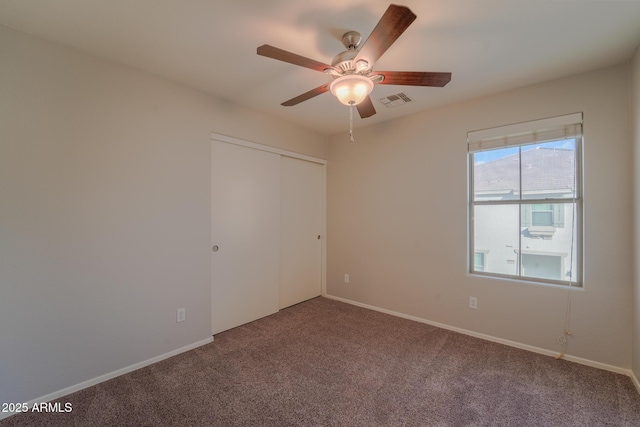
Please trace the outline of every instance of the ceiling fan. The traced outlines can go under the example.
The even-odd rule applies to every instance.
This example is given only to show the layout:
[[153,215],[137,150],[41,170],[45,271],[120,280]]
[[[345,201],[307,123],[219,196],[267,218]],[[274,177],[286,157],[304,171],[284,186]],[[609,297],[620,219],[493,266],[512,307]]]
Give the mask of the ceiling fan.
[[324,84],[280,104],[284,106],[292,106],[329,91],[336,96],[341,103],[351,106],[355,105],[361,118],[373,116],[376,112],[369,95],[376,84],[443,87],[451,80],[451,72],[417,72],[373,71],[373,65],[411,24],[417,17],[408,7],[391,4],[388,8],[366,41],[361,46],[362,38],[357,31],[349,31],[343,35],[342,41],[347,50],[340,53],[333,58],[331,65],[316,61],[266,44],[257,48],[257,54],[304,67],[331,75],[335,79],[330,83]]

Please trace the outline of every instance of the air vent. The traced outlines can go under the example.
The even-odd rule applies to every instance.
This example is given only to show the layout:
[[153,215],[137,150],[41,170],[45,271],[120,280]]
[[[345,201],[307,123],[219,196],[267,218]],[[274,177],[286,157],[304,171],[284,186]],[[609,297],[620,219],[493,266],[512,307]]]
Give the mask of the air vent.
[[401,92],[401,93],[394,94],[380,99],[380,102],[386,106],[386,107],[391,108],[397,107],[407,103],[412,102],[412,99],[407,96],[406,94]]

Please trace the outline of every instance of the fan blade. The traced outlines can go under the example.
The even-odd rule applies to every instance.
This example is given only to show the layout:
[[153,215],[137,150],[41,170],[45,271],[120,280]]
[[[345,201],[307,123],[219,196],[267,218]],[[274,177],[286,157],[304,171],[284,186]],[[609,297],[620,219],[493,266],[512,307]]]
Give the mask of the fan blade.
[[257,48],[257,54],[263,56],[282,61],[314,70],[322,72],[326,69],[335,69],[331,66],[293,53],[266,44]]
[[447,72],[406,72],[384,71],[375,71],[372,75],[372,77],[376,75],[383,75],[385,79],[376,84],[402,85],[417,86],[444,87],[451,79],[451,73]]
[[326,92],[329,91],[329,84],[324,84],[320,86],[302,94],[285,102],[280,105],[284,106],[293,106]]
[[370,68],[411,24],[417,17],[409,8],[392,4],[386,11],[370,35],[361,48],[354,60],[354,64],[361,60],[366,60]]
[[372,116],[372,115],[376,114],[376,111],[374,107],[370,97],[368,96],[367,96],[364,101],[363,101],[359,104],[356,105],[357,111],[358,109],[359,114],[362,119]]

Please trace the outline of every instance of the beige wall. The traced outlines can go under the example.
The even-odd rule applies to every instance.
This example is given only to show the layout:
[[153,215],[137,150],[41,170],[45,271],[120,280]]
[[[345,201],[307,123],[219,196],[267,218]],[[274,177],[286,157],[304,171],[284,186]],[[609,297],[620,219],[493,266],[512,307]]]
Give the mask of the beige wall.
[[[269,116],[233,105],[151,75],[97,59],[0,27],[0,290],[0,402],[21,402],[34,399],[211,337],[210,238],[210,131],[225,134],[326,159],[326,138]],[[186,322],[176,324],[176,308],[186,307]]]
[[631,61],[631,113],[632,141],[634,153],[634,189],[635,203],[634,207],[635,243],[634,257],[635,273],[633,303],[633,325],[632,329],[633,339],[633,357],[632,368],[636,379],[640,378],[640,46],[636,51]]
[[[342,133],[330,139],[328,169],[328,294],[458,328],[552,351],[561,351],[557,339],[563,331],[567,291],[563,288],[470,276],[467,272],[467,171],[466,132],[474,130],[584,111],[584,290],[574,291],[571,324],[573,335],[568,346],[568,355],[625,369],[631,368],[631,335],[633,263],[632,248],[632,160],[630,155],[629,108],[629,66],[623,65],[519,89],[422,113],[406,118],[355,130],[356,143],[350,143]],[[479,308],[475,311],[468,308],[469,296],[477,296]],[[344,273],[350,274],[350,284],[343,283]]]

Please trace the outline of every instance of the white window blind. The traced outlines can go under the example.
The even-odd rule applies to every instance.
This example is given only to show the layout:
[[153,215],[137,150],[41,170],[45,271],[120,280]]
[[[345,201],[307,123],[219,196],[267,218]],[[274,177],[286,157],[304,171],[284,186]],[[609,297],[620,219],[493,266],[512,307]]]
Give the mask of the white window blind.
[[546,142],[581,137],[582,133],[582,124],[583,120],[582,113],[576,113],[567,115],[532,121],[487,129],[468,132],[467,137],[469,153],[489,150],[506,147],[527,145],[544,141]]

